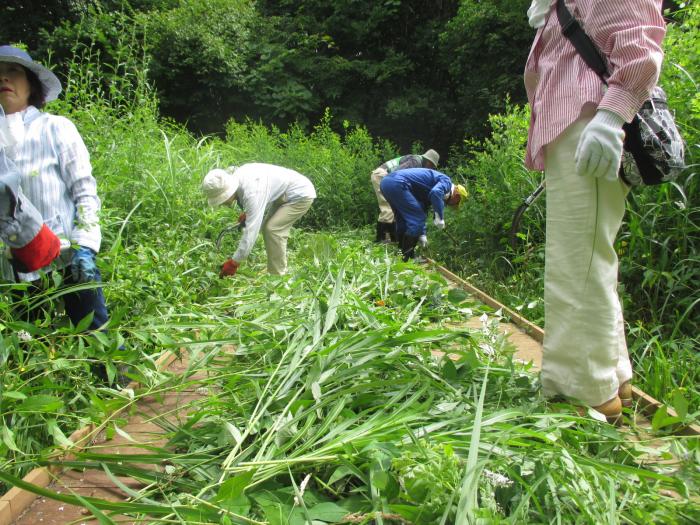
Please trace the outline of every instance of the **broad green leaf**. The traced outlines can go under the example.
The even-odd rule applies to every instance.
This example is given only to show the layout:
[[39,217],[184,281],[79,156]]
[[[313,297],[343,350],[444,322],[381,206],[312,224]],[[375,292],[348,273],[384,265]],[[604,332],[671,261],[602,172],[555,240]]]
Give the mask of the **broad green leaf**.
[[78,323],[74,328],[74,333],[78,334],[84,332],[89,328],[94,316],[94,312],[91,312],[78,322]]
[[317,402],[321,400],[322,397],[321,388],[318,382],[316,381],[312,383],[311,388],[312,394],[314,398]]
[[483,365],[479,358],[473,350],[469,349],[461,353],[459,358],[456,363],[460,365],[466,365],[467,369],[474,370],[479,368]]
[[18,400],[23,400],[27,398],[27,396],[23,393],[19,391],[3,391],[2,393],[2,397]]
[[448,292],[447,296],[449,301],[454,304],[459,304],[465,301],[469,298],[469,294],[461,288],[451,288]]
[[394,504],[388,506],[391,512],[398,514],[411,523],[415,523],[421,514],[421,510],[417,506],[409,505]]
[[308,512],[312,519],[334,523],[341,522],[343,518],[351,513],[349,510],[345,509],[337,504],[332,502],[322,502],[308,509]]
[[384,490],[387,486],[389,481],[389,477],[388,473],[383,470],[378,466],[373,466],[371,473],[371,480],[373,485],[380,490]]
[[[278,503],[268,503],[261,506],[265,519],[270,525],[289,525],[291,522],[291,515],[292,507]],[[300,512],[296,515],[302,519],[301,524],[303,524],[303,515],[300,516]]]
[[4,424],[1,428],[0,433],[1,434],[3,443],[8,447],[8,449],[12,450],[16,452],[21,452],[15,443],[15,439],[14,432],[7,427]]
[[111,360],[107,360],[104,364],[108,380],[110,384],[113,384],[117,373],[117,370],[115,365]]
[[659,430],[663,425],[664,420],[667,416],[667,406],[663,405],[657,409],[652,419],[652,428],[655,430]]
[[681,418],[668,415],[668,410],[666,405],[662,405],[655,413],[652,419],[652,426],[653,430],[657,431],[663,428],[682,422]]
[[54,412],[61,409],[64,405],[63,401],[55,396],[43,395],[38,395],[27,398],[15,408],[15,411],[20,412],[43,412],[45,413]]
[[680,389],[676,389],[673,393],[672,399],[673,403],[673,407],[676,412],[681,419],[685,419],[688,413],[688,409],[689,405],[687,400]]
[[443,366],[442,368],[443,376],[446,379],[452,381],[457,379],[457,370],[453,361],[453,360],[446,356],[445,355]]
[[50,419],[46,421],[47,427],[48,432],[54,437],[55,442],[59,445],[69,447],[75,445],[72,441],[66,437],[64,433],[60,428],[57,423],[56,419]]
[[232,423],[227,421],[224,426],[225,428],[231,435],[234,439],[236,444],[240,445],[243,440],[243,437],[239,429]]
[[328,480],[328,484],[330,485],[334,483],[343,478],[354,475],[353,470],[347,466],[343,465],[335,470]]
[[254,470],[251,470],[226,480],[220,487],[217,493],[216,498],[217,501],[230,500],[236,499],[243,494],[245,489],[250,483],[254,474]]

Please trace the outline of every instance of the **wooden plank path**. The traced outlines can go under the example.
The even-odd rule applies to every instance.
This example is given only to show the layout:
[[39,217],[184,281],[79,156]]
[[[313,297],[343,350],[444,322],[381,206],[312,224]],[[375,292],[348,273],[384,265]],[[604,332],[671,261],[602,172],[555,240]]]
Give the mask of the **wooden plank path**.
[[[150,453],[152,447],[163,447],[167,442],[167,433],[156,421],[168,421],[174,424],[183,423],[189,414],[196,409],[198,401],[206,399],[210,393],[209,388],[197,383],[207,378],[205,373],[197,372],[188,378],[188,384],[177,391],[154,394],[141,398],[131,406],[121,411],[130,413],[127,423],[119,427],[121,432],[108,439],[103,428],[88,427],[73,434],[70,439],[80,448],[91,452],[129,455]],[[87,509],[36,495],[14,487],[0,499],[0,525],[35,525],[94,524],[98,522]],[[124,501],[128,495],[105,473],[92,470],[81,472],[67,468],[61,472],[51,472],[45,468],[37,468],[23,479],[32,483],[61,493],[100,498],[111,501]],[[175,375],[183,374],[188,368],[187,352],[182,352],[182,359],[171,353],[165,354],[157,363],[159,369],[166,370]],[[144,487],[141,482],[127,477],[117,476],[118,480],[127,487],[136,491]],[[111,517],[116,523],[137,524],[130,517],[117,515]],[[224,345],[221,352],[228,353],[233,351],[232,345]],[[135,382],[126,387],[133,389],[139,387]]]
[[[129,409],[130,415],[118,434],[108,440],[102,427],[82,429],[72,435],[71,439],[77,446],[97,453],[140,454],[150,452],[150,446],[162,447],[167,441],[167,432],[155,421],[183,422],[196,407],[199,400],[204,400],[211,393],[202,372],[192,375],[188,386],[176,392],[139,398]],[[98,523],[87,509],[35,495],[24,490],[13,488],[0,498],[0,525],[90,525]],[[541,365],[543,330],[515,312],[441,266],[431,263],[454,286],[461,287],[475,298],[503,314],[510,322],[500,321],[498,328],[516,348],[515,357],[522,362],[532,363],[532,370],[537,371]],[[24,477],[25,481],[56,491],[117,501],[124,501],[128,496],[107,474],[95,471],[81,472],[69,469],[53,472],[40,467]],[[633,394],[641,413],[635,417],[635,424],[641,428],[650,427],[642,414],[652,414],[662,404],[635,387]],[[158,362],[159,369],[176,374],[184,373],[188,369],[187,352],[182,350],[182,360],[171,354],[164,355]],[[127,488],[137,491],[144,485],[139,481],[121,476],[118,480]],[[116,523],[135,524],[140,523],[127,516],[111,516]],[[480,329],[483,323],[478,317],[464,322],[467,328]],[[700,427],[693,425],[684,430],[685,434],[700,435]],[[229,345],[222,351],[231,353],[234,349]]]

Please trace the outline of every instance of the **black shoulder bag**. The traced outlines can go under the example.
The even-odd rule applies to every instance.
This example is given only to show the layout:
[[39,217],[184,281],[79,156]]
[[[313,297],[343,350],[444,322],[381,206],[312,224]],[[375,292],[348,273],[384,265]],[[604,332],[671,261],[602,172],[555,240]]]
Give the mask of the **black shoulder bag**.
[[[684,144],[668,106],[665,92],[657,85],[652,91],[650,99],[646,100],[631,122],[624,124],[625,137],[622,161],[619,176],[629,185],[656,185],[674,180],[685,169],[684,152]],[[605,60],[596,46],[567,8],[563,0],[557,0],[557,15],[562,29],[562,33],[571,43],[587,65],[598,75],[606,86],[609,74]]]

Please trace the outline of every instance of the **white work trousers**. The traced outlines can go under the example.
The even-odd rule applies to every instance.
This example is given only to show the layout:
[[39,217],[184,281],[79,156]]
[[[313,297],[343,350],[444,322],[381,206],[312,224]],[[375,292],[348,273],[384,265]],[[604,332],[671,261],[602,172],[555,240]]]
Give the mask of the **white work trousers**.
[[379,213],[378,222],[387,223],[394,223],[394,215],[390,205],[381,192],[380,187],[381,180],[388,174],[386,170],[382,168],[376,168],[371,174],[371,180],[379,206]]
[[613,245],[624,216],[627,187],[619,180],[612,181],[576,174],[574,156],[582,131],[592,116],[588,116],[579,119],[545,149],[546,207],[545,290],[545,333],[541,381],[544,395],[549,396],[560,394],[572,397],[591,406],[597,406],[615,397],[620,384],[631,379],[632,371],[626,344],[621,306],[617,291],[618,261]]
[[314,199],[308,198],[299,200],[292,202],[284,202],[272,212],[263,225],[262,230],[267,256],[267,269],[270,274],[282,275],[286,273],[287,269],[287,257],[286,253],[287,245],[287,241],[292,225],[304,215],[308,211],[312,204]]

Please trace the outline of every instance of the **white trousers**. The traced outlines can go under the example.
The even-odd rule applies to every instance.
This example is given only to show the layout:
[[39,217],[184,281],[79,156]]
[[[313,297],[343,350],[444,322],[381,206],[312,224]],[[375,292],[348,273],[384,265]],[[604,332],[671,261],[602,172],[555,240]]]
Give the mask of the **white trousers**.
[[268,273],[278,275],[284,275],[287,271],[287,257],[286,252],[287,246],[287,242],[292,225],[302,217],[310,208],[314,200],[311,197],[293,202],[284,202],[272,212],[263,225],[262,230],[267,256],[267,265]]
[[597,406],[615,397],[620,384],[632,378],[632,371],[626,345],[622,312],[617,290],[618,262],[614,242],[624,214],[627,188],[619,179],[613,182],[575,174],[574,156],[581,133],[592,116],[579,119],[545,149],[546,207],[545,290],[545,334],[541,381],[544,395],[549,396],[560,394],[572,397],[591,406]]
[[375,193],[377,199],[380,212],[379,213],[378,222],[387,223],[394,223],[394,215],[390,205],[381,192],[380,187],[381,180],[388,174],[386,170],[382,168],[377,168],[372,172],[370,177]]

